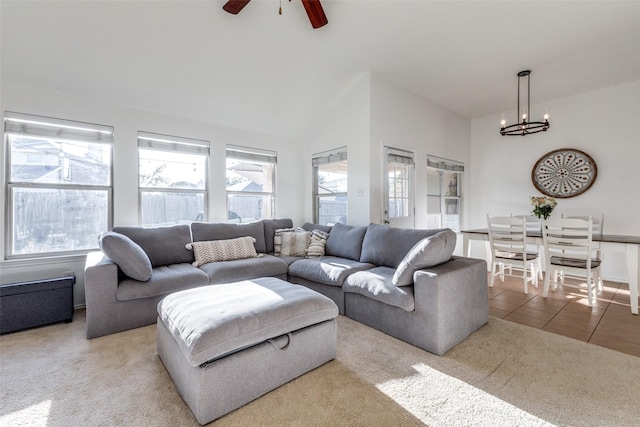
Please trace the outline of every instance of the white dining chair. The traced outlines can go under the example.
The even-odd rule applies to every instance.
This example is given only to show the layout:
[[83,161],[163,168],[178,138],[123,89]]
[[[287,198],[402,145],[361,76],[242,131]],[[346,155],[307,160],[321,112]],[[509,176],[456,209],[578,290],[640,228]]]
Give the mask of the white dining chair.
[[[596,216],[564,216],[564,214],[560,214],[562,218],[571,218],[578,219],[587,220],[591,219],[593,227],[592,228],[592,235],[598,235],[602,236],[604,228],[604,213],[600,217]],[[603,259],[603,252],[598,248],[596,248],[596,257],[601,260]]]
[[560,214],[562,218],[570,218],[588,220],[589,218],[592,220],[593,228],[593,235],[599,234],[603,234],[604,226],[604,213],[600,216],[577,216],[571,215],[565,216],[564,214]]
[[542,234],[545,252],[547,269],[544,280],[543,297],[547,298],[549,288],[552,283],[558,287],[568,286],[582,289],[584,284],[569,284],[565,282],[565,276],[585,278],[589,306],[592,307],[598,293],[602,291],[602,281],[600,269],[601,261],[594,256],[594,249],[592,245],[592,218],[586,220],[577,218],[560,218],[558,219],[548,219],[543,222]]
[[[527,234],[533,233],[541,235],[542,229],[542,220],[534,215],[516,215],[515,217],[525,218],[525,226]],[[543,279],[543,275],[539,244],[531,244],[526,246],[529,253],[533,253],[538,254],[537,261],[537,269],[538,279],[541,280]]]
[[[503,283],[505,275],[515,277],[523,277],[524,293],[528,295],[528,283],[531,282],[537,289],[538,285],[538,260],[539,256],[537,252],[526,252],[526,220],[521,217],[491,217],[487,214],[487,219],[491,256],[491,281],[490,286],[492,288],[497,275]],[[513,275],[513,269],[520,271],[522,275]],[[508,273],[504,272],[506,266]]]

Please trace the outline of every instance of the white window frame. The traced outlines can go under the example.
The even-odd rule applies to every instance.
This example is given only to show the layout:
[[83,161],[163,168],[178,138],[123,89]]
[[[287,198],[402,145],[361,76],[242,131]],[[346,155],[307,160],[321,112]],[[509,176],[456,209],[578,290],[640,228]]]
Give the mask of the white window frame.
[[[4,119],[5,125],[6,169],[6,216],[5,228],[7,238],[5,244],[5,255],[7,259],[20,259],[79,254],[83,254],[98,248],[98,239],[95,235],[95,245],[81,249],[46,250],[26,253],[16,253],[14,248],[15,232],[14,223],[15,219],[14,193],[19,189],[64,191],[77,190],[105,192],[107,200],[106,215],[107,230],[112,228],[113,218],[113,127],[109,126],[6,111]],[[94,144],[106,144],[109,149],[109,177],[107,185],[52,183],[12,180],[12,152],[10,139],[16,136],[30,136],[55,143],[68,142]],[[65,156],[62,160],[63,164],[63,174],[69,179],[69,158]]]
[[[439,189],[438,194],[429,194],[429,184],[427,187],[427,200],[428,215],[437,216],[439,221],[438,228],[450,228],[456,232],[461,232],[464,205],[463,204],[463,192],[464,164],[461,162],[431,155],[427,155],[427,174],[438,178],[438,183]],[[439,213],[429,212],[430,207],[429,198],[439,197]],[[443,180],[445,174],[455,174],[456,181],[451,180],[448,183]],[[448,188],[451,186],[456,187],[455,191],[455,195],[449,194],[453,191],[453,187],[446,192],[444,187]],[[452,207],[454,207],[456,213],[447,211]]]
[[140,177],[140,170],[138,170],[138,216],[140,225],[145,226],[143,223],[143,202],[142,204],[143,193],[153,193],[198,194],[203,196],[203,201],[202,212],[192,218],[180,220],[174,223],[201,221],[206,221],[208,217],[208,186],[210,146],[209,141],[161,134],[143,131],[138,131],[138,162],[140,162],[140,149],[147,149],[185,154],[200,155],[204,157],[204,188],[200,189],[194,188],[154,187],[141,186]]
[[[328,194],[321,194],[319,190],[319,170],[322,165],[341,162],[345,161],[348,162],[347,149],[346,147],[342,147],[328,152],[315,154],[312,157],[313,179],[313,199],[314,223],[320,224],[320,201],[322,198],[337,197],[341,196],[348,201],[348,191],[342,192],[336,192]],[[348,223],[348,202],[345,214],[345,219],[344,223]]]
[[[384,148],[385,162],[385,174],[384,176],[386,180],[384,188],[385,192],[384,197],[383,215],[386,223],[394,219],[413,219],[413,225],[415,225],[415,202],[414,193],[415,171],[415,156],[413,152],[385,146]],[[390,173],[396,171],[396,167],[391,165],[401,165],[405,170],[406,174],[403,173],[401,177],[395,177],[396,181],[399,178],[402,182],[402,186],[403,191],[399,194],[395,190],[392,198],[391,193],[391,180]],[[390,211],[390,205],[392,200],[396,201],[406,201],[406,210],[403,209],[400,214]]]
[[[263,209],[261,218],[253,218],[250,220],[265,219],[270,219],[275,218],[276,212],[276,180],[277,158],[277,152],[246,147],[228,145],[226,149],[226,160],[240,160],[248,163],[267,164],[271,165],[271,191],[235,191],[226,190],[226,194],[227,218],[231,209],[229,205],[229,197],[236,195],[245,197],[249,196],[266,197],[270,199],[270,209],[267,211]],[[226,167],[225,169],[225,180],[226,178]],[[233,220],[228,218],[226,220]],[[263,184],[263,190],[265,187]]]

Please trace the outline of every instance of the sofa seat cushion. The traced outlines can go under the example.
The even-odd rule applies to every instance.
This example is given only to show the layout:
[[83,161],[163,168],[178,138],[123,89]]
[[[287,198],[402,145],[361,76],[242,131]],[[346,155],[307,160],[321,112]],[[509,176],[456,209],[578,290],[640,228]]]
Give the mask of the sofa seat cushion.
[[406,311],[413,311],[415,307],[413,287],[409,286],[403,287],[396,287],[392,282],[395,269],[388,267],[376,267],[370,270],[357,272],[348,277],[342,287],[344,292],[353,293],[357,293],[380,302],[400,308]]
[[180,347],[186,359],[191,366],[197,366],[273,338],[335,318],[338,314],[338,308],[330,299],[305,287],[291,284],[275,278],[267,277],[256,279],[203,287],[173,294],[165,298],[158,306],[158,316]]
[[293,262],[289,267],[289,275],[298,277],[327,285],[340,287],[348,276],[359,271],[368,270],[375,267],[373,264],[365,263],[344,258],[329,256],[311,259],[303,259]]
[[287,256],[279,256],[278,258],[287,263],[288,266],[297,261],[305,259],[305,257]]
[[119,282],[116,292],[116,299],[119,301],[125,301],[159,296],[168,294],[177,291],[207,285],[209,284],[209,278],[206,273],[188,263],[184,263],[158,267],[153,269],[153,273],[149,281],[142,282],[127,278]]
[[288,264],[279,258],[271,255],[265,255],[259,258],[250,258],[227,261],[222,261],[204,264],[200,268],[207,276],[211,284],[227,283],[234,281],[250,279],[261,277],[286,276],[287,272]]

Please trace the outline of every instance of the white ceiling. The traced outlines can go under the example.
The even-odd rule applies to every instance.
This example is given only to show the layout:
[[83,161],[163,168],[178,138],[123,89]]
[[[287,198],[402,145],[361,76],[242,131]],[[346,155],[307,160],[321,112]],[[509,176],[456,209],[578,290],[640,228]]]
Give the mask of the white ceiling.
[[278,16],[278,0],[252,0],[238,16],[224,12],[220,0],[128,1],[1,1],[2,80],[97,99],[104,101],[291,138],[306,138],[364,72],[373,71],[463,116],[471,118],[501,112],[515,115],[518,70],[531,69],[532,104],[640,79],[640,1],[590,1],[427,1],[321,0],[330,24],[320,29],[312,30],[300,0],[283,1],[283,15]]

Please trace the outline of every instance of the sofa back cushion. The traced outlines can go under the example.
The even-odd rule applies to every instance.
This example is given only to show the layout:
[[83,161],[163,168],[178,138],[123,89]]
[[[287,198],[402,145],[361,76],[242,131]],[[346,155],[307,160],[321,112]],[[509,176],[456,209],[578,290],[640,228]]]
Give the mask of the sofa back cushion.
[[429,237],[443,230],[440,229],[423,230],[417,229],[405,229],[392,227],[388,225],[369,224],[364,239],[360,261],[374,264],[378,266],[385,266],[395,268],[399,266],[404,257],[415,244],[424,238]]
[[257,253],[267,253],[263,221],[254,222],[244,224],[222,223],[207,223],[195,222],[191,224],[191,230],[194,242],[204,241],[227,240],[241,237],[250,236],[255,239],[254,245]]
[[191,243],[191,233],[188,225],[173,225],[175,226],[146,228],[142,227],[114,227],[113,231],[127,236],[144,250],[154,268],[174,264],[195,262],[193,253],[186,248],[186,244]]
[[152,275],[152,266],[148,256],[141,247],[128,237],[122,234],[113,232],[105,232],[100,235],[99,240],[100,247],[105,255],[119,266],[121,271],[127,276],[138,281],[148,281]]
[[275,230],[280,229],[284,229],[293,228],[293,221],[290,219],[286,219],[267,219],[263,220],[266,253],[273,253],[275,250],[274,244],[274,240]]
[[405,286],[413,284],[413,276],[416,271],[424,268],[429,268],[446,262],[450,260],[456,245],[457,237],[456,233],[449,229],[445,229],[431,236],[421,240],[409,250],[396,270],[391,283],[397,286]]
[[307,222],[303,224],[302,228],[307,231],[311,232],[315,230],[319,230],[328,233],[330,233],[332,226],[326,225],[316,224]]
[[360,261],[363,242],[367,228],[366,226],[353,226],[337,223],[332,227],[325,246],[325,252],[327,256],[333,256]]

